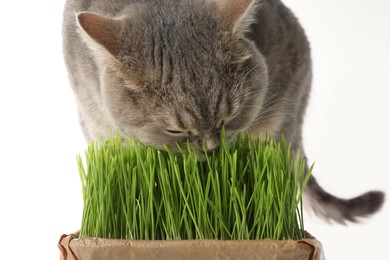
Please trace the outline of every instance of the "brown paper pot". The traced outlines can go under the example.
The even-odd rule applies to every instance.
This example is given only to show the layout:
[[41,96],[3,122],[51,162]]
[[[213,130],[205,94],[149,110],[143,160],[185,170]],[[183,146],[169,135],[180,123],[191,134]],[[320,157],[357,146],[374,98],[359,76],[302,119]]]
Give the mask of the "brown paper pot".
[[130,259],[143,260],[160,259],[164,260],[183,259],[189,260],[218,259],[246,260],[250,259],[281,260],[295,260],[306,259],[315,260],[324,259],[322,249],[321,243],[309,234],[307,233],[306,238],[301,240],[256,240],[177,240],[173,241],[161,240],[124,240],[93,238],[87,238],[79,239],[77,235],[63,235],[60,240],[58,245],[61,252],[61,260],[121,260]]

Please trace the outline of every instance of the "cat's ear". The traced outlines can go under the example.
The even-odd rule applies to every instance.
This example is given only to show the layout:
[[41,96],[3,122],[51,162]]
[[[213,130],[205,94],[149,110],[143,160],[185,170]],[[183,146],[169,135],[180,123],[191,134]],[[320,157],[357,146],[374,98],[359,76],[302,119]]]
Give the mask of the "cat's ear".
[[102,47],[112,55],[117,56],[119,51],[119,47],[118,45],[120,32],[122,27],[121,20],[115,19],[110,18],[92,13],[84,12],[76,14],[77,23],[81,32],[82,36],[89,46],[94,49],[97,49]]
[[244,33],[251,29],[250,28],[252,24],[256,19],[256,13],[260,7],[259,0],[210,0],[217,4],[217,10],[224,23],[228,27],[231,32],[236,33]]

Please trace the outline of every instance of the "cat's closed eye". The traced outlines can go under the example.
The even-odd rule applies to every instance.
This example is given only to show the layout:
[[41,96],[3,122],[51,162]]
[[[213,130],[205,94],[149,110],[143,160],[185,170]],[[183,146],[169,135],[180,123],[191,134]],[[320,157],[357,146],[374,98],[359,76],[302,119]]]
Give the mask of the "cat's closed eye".
[[178,137],[190,139],[190,138],[192,139],[197,136],[197,135],[192,132],[193,131],[187,130],[171,129],[167,129],[165,130],[167,134],[176,137]]
[[178,130],[166,129],[166,132],[173,135],[181,135],[185,133],[186,133],[186,131]]
[[188,130],[183,130],[165,129],[166,133],[176,138],[179,138],[183,140],[187,140],[191,142],[198,141],[202,140],[200,136],[193,133],[192,131]]

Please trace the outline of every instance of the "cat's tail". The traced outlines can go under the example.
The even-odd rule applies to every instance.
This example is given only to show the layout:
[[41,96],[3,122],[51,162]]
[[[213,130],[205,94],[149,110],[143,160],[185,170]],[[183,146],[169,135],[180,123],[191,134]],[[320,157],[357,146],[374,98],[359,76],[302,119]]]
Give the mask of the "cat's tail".
[[382,207],[384,201],[385,195],[382,191],[370,191],[354,198],[350,199],[342,199],[334,196],[325,191],[317,182],[315,178],[311,176],[307,184],[304,195],[305,205],[309,204],[308,206],[312,208],[315,214],[329,221],[344,224],[348,221],[353,222],[358,222],[359,218],[367,217],[376,212]]

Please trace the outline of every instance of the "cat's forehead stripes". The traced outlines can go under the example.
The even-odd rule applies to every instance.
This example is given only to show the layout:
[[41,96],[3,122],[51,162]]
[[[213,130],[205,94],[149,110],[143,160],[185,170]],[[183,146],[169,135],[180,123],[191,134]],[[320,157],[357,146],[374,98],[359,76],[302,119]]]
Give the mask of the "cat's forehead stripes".
[[184,120],[186,128],[189,129],[195,129],[199,131],[200,132],[208,131],[212,129],[214,124],[214,115],[210,114],[206,106],[201,106],[196,108],[192,107],[185,106],[181,114],[182,120]]

